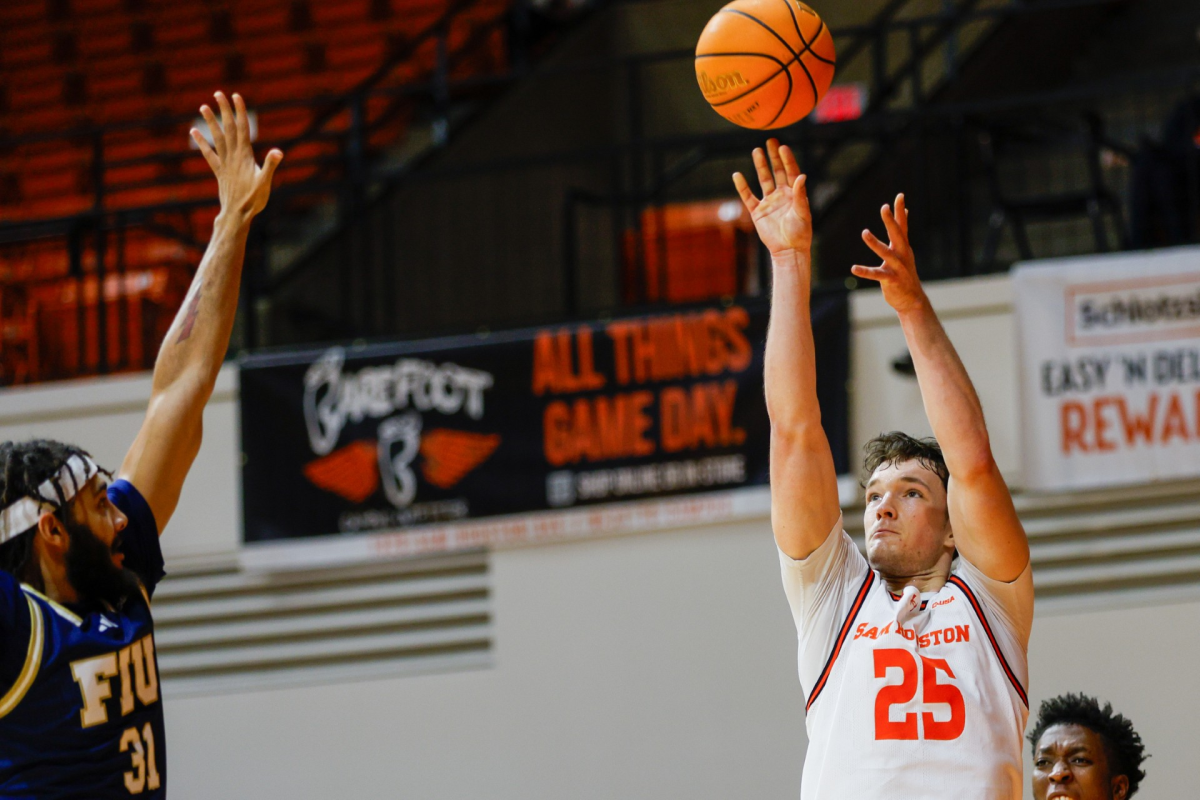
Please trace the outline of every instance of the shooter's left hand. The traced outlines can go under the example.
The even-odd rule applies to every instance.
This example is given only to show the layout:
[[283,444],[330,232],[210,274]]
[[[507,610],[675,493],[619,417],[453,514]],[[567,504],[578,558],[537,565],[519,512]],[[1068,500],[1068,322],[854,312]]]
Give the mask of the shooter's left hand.
[[867,229],[862,232],[863,241],[884,261],[879,267],[853,266],[851,271],[856,277],[879,282],[886,302],[896,311],[902,313],[916,308],[928,302],[916,271],[915,257],[908,239],[908,215],[903,194],[898,194],[895,201],[895,211],[887,204],[881,208],[881,217],[891,240],[886,245]]

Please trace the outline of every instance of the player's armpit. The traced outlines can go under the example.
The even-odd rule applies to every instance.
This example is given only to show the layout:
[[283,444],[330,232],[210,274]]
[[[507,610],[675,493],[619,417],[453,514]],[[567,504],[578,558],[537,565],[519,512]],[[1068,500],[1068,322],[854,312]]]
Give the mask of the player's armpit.
[[771,517],[776,542],[783,553],[796,561],[805,559],[825,541],[840,514],[838,498],[836,472],[828,441],[819,425],[789,431],[774,426],[771,433],[770,472],[772,506]]
[[1017,579],[1029,563],[1030,555],[1027,537],[1004,479],[994,461],[990,461],[984,468],[965,476],[951,474],[947,489],[947,504],[956,547],[961,555],[989,578],[1006,583]]

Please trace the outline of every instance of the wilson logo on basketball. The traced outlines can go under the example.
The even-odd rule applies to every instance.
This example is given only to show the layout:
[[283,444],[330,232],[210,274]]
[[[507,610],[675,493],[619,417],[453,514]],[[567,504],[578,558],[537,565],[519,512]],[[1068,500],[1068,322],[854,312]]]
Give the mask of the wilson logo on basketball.
[[706,97],[722,93],[728,90],[749,85],[740,72],[732,72],[718,75],[714,78],[703,71],[699,73],[698,78],[702,92]]
[[[427,483],[442,489],[452,488],[488,459],[502,442],[500,434],[483,434],[447,429],[435,429],[422,436],[419,451],[422,457],[421,471]],[[356,504],[363,503],[379,489],[381,483],[379,445],[375,440],[359,440],[339,449],[328,455],[310,462],[303,468],[303,474],[315,486]]]

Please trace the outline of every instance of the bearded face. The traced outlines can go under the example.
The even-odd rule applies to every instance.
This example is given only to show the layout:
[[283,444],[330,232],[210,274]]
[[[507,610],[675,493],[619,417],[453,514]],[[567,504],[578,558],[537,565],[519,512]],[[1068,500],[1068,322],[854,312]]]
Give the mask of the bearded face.
[[98,538],[86,524],[73,520],[64,522],[70,541],[65,557],[66,576],[77,593],[80,604],[91,607],[109,606],[119,610],[129,598],[140,592],[140,581],[131,570],[118,566],[114,559],[119,550],[120,537],[115,537],[111,548]]

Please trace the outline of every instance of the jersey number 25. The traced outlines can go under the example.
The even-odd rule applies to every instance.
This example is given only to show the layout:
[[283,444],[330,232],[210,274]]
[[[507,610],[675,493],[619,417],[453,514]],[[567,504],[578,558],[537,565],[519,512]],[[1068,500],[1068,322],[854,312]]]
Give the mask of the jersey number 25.
[[[880,689],[875,702],[875,740],[953,740],[961,735],[965,726],[965,706],[962,692],[952,684],[941,684],[937,682],[939,670],[952,680],[955,676],[945,659],[920,657],[920,671],[916,656],[904,649],[879,649],[874,651],[874,670],[876,678],[885,678],[889,669],[901,669],[902,679],[901,684],[889,684]],[[927,704],[947,704],[950,710],[950,719],[936,722],[932,711],[923,711],[920,716],[924,736],[919,735],[917,712],[909,712],[899,721],[893,721],[890,712],[892,705],[909,703],[916,697],[919,687],[922,691],[922,703]]]

